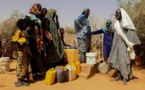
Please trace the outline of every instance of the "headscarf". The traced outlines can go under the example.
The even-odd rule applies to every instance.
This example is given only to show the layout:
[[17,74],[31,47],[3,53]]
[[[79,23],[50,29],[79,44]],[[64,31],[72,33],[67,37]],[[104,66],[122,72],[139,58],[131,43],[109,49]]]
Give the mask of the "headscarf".
[[25,38],[26,37],[25,33],[20,30],[17,30],[15,34],[12,39],[12,42],[17,42],[20,38],[24,37]]
[[85,8],[82,13],[83,14],[84,14],[89,10],[91,10],[89,8]]
[[57,26],[54,20],[53,19],[53,14],[57,11],[53,9],[49,9],[47,13],[46,18],[48,18],[50,22],[50,32],[54,38],[56,36],[57,38],[57,35],[54,36],[53,34],[55,29],[57,32]]
[[53,37],[53,42],[56,44],[58,41],[58,37],[59,39],[58,33],[57,26],[54,20],[53,19],[53,14],[56,13],[56,10],[52,9],[49,9],[47,13],[46,18],[48,18],[50,22],[50,32],[52,36],[50,37]]
[[89,9],[90,8],[85,8],[87,9],[84,9],[81,15],[77,17],[80,18],[87,19],[88,18],[85,14]]
[[107,20],[106,23],[106,25],[103,29],[104,33],[106,34],[110,34],[109,30],[112,29],[112,21],[111,20]]
[[56,13],[56,10],[52,9],[49,9],[46,16],[50,21],[53,19],[53,14]]
[[37,14],[39,10],[38,9],[38,5],[41,5],[38,3],[37,3],[33,4],[33,5],[30,9],[29,13],[36,14]]
[[125,10],[122,8],[120,8],[121,12],[122,19],[121,23],[122,21],[122,26],[127,29],[131,29],[135,30],[134,23],[133,25],[132,21]]

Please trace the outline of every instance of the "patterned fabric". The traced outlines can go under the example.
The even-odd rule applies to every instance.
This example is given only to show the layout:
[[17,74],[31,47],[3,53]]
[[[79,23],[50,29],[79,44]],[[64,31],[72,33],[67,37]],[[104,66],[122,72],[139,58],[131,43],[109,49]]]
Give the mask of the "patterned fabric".
[[30,59],[32,56],[32,55],[29,48],[27,47],[29,46],[24,45],[26,46],[22,45],[24,46],[19,46],[18,49],[17,53],[18,53],[17,63],[16,68],[16,74],[18,78],[18,79],[25,80],[25,79],[29,80],[33,80],[32,71],[32,69],[30,63]]
[[53,40],[52,36],[49,31],[45,30],[44,29],[44,33],[49,43]]
[[47,51],[47,63],[54,63],[61,62],[59,61],[63,58],[64,54],[64,51],[63,44],[59,36],[58,31],[57,24],[53,18],[53,14],[56,13],[56,10],[51,9],[47,11],[49,12],[47,13],[46,18],[48,18],[50,22],[50,34],[51,34],[53,39],[51,45],[48,46]]
[[82,62],[87,61],[83,58],[85,57],[85,53],[89,51],[90,50],[91,38],[91,29],[90,24],[88,18],[89,17],[87,17],[83,14],[82,14],[76,19],[75,20],[75,27],[78,43],[78,48],[81,53],[82,54],[79,54],[84,56],[80,56],[81,61],[84,61]]
[[42,35],[38,35],[37,33],[36,38],[36,42],[38,51],[41,55],[41,51],[42,52],[44,48],[44,44]]
[[30,9],[29,13],[36,14],[38,13],[38,3],[35,3]]

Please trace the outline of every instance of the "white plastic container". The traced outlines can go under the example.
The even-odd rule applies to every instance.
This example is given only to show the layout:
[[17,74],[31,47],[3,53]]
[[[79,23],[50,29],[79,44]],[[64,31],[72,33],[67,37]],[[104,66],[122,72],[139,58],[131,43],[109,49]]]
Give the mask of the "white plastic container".
[[104,62],[101,62],[98,67],[98,69],[100,72],[101,73],[107,73],[108,69],[108,65]]
[[97,62],[97,53],[95,52],[96,53],[92,52],[88,52],[90,53],[86,53],[86,58],[87,64],[96,64]]
[[9,71],[10,69],[10,58],[8,57],[1,57],[0,60],[0,73],[4,73]]
[[69,81],[71,81],[75,79],[76,77],[76,67],[75,66],[67,65],[66,68],[67,68],[69,73],[68,72],[68,77]]

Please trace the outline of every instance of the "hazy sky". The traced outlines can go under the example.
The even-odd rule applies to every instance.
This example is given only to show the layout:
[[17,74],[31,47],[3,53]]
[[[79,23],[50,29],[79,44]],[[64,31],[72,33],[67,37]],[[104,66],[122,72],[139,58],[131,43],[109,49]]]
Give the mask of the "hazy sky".
[[76,18],[80,15],[83,9],[88,8],[91,10],[90,15],[96,15],[100,18],[104,18],[108,19],[110,15],[114,13],[117,8],[117,0],[0,0],[0,18],[1,21],[11,16],[12,11],[17,10],[21,13],[27,14],[28,13],[31,6],[35,3],[39,3],[44,7],[48,9],[52,9],[50,8],[57,10],[57,13],[59,17],[60,26],[63,27],[67,25],[68,26],[73,26],[74,20]]

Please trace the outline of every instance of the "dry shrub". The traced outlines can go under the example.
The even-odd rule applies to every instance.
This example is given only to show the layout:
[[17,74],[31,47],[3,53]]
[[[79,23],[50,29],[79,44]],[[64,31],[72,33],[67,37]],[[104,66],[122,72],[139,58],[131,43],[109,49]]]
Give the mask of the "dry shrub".
[[23,14],[19,14],[19,12],[17,11],[13,11],[13,12],[10,17],[0,23],[0,32],[1,36],[0,34],[2,42],[2,46],[3,56],[10,56],[11,58],[12,49],[13,49],[11,45],[11,40],[14,34],[17,29],[17,28],[16,24],[18,19],[24,16]]
[[75,32],[74,27],[70,27],[66,26],[64,29],[67,34],[75,34]]

